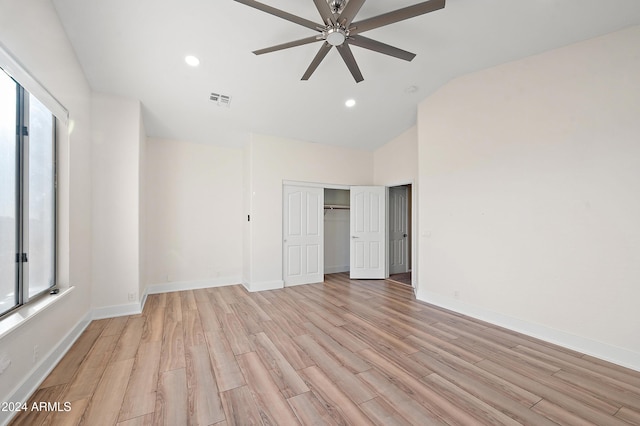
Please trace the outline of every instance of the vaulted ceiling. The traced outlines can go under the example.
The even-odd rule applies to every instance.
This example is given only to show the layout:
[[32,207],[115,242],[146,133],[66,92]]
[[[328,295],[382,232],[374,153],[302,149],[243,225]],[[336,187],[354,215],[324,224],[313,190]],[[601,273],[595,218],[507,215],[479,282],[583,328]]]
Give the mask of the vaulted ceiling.
[[[364,82],[356,83],[336,50],[332,49],[308,82],[300,79],[319,49],[319,43],[315,43],[257,56],[251,51],[314,35],[313,31],[231,0],[52,0],[93,90],[141,100],[147,135],[154,137],[240,147],[247,141],[251,132],[321,143],[374,150],[415,124],[417,104],[451,79],[475,71],[601,35],[640,23],[640,0],[448,0],[444,9],[367,32],[366,36],[417,54],[411,63],[356,47],[351,48],[364,76]],[[322,22],[312,0],[260,0],[266,4],[317,22]],[[360,20],[417,3],[422,0],[367,0],[357,16]],[[231,96],[230,106],[220,106],[209,99],[212,92]],[[197,56],[201,62],[196,68],[185,65],[185,55]],[[350,109],[345,106],[346,99],[354,99],[357,105]]]

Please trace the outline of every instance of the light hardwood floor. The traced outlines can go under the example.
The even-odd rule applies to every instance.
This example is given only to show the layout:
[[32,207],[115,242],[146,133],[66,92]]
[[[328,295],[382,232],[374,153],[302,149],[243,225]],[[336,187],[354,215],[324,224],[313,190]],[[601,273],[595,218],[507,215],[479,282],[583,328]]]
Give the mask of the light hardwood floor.
[[640,425],[640,373],[416,301],[410,287],[390,281],[350,281],[346,274],[333,274],[323,283],[250,294],[241,285],[149,296],[143,314],[92,322],[30,400],[38,402],[71,402],[70,412],[25,412],[13,420],[14,425],[213,425],[378,424],[382,425],[495,424]]

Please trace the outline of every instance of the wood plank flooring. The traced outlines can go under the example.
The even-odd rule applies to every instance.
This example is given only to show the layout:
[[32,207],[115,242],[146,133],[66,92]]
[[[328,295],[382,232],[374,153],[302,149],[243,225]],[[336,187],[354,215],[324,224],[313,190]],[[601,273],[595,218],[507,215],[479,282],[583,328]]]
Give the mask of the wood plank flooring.
[[324,283],[251,294],[238,286],[150,295],[141,315],[93,321],[28,402],[71,402],[71,411],[23,412],[12,421],[11,425],[326,425],[478,425],[482,424],[527,425],[640,425],[640,373],[416,301],[410,287],[390,281],[351,281],[346,274],[327,275]]

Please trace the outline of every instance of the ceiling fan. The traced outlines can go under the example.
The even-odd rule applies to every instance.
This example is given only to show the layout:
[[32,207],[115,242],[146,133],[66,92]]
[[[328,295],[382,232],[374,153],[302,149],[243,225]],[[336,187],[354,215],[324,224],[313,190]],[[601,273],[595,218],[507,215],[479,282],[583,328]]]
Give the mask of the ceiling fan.
[[320,24],[253,0],[234,0],[238,2],[314,30],[320,34],[301,39],[254,51],[253,54],[259,55],[319,41],[324,41],[320,49],[302,77],[302,80],[308,80],[332,47],[336,47],[356,82],[363,81],[363,77],[351,50],[350,45],[357,46],[408,61],[412,60],[416,55],[406,51],[360,35],[360,33],[444,8],[446,0],[430,0],[360,21],[352,22],[366,0],[313,0],[324,23]]

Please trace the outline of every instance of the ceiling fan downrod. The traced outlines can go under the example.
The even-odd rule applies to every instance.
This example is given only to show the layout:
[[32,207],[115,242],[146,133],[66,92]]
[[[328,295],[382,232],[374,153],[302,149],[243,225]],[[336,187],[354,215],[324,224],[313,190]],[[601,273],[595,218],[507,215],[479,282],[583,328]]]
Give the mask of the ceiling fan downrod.
[[[349,33],[347,29],[337,23],[329,22],[323,31],[322,38],[328,43],[333,46],[339,46],[343,44],[348,37]],[[340,15],[348,3],[348,0],[326,0],[331,10],[334,15]]]
[[327,0],[328,4],[331,9],[332,13],[336,14],[340,14],[346,5],[348,0]]

